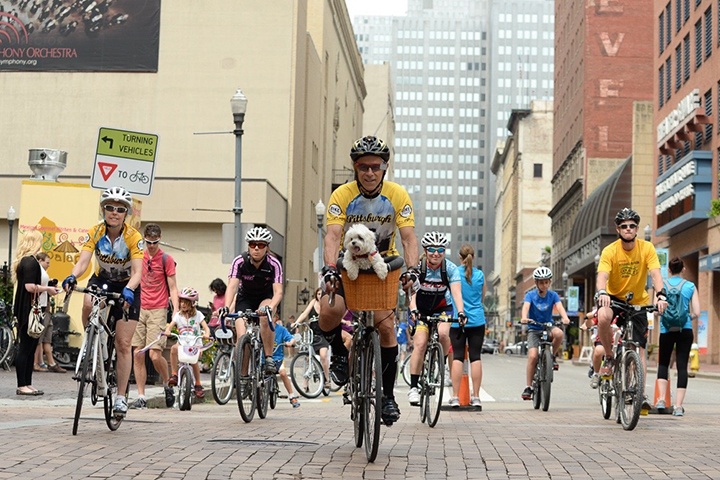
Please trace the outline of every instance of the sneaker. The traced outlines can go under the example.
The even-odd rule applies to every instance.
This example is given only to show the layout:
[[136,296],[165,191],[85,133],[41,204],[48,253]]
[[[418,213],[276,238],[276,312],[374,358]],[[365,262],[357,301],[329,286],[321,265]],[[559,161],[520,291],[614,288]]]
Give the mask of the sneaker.
[[147,402],[145,398],[139,397],[131,404],[129,408],[132,409],[146,409],[147,407]]
[[48,368],[44,367],[43,365],[35,364],[34,363],[33,371],[36,372],[48,372]]
[[349,375],[348,372],[348,367],[347,358],[343,356],[332,356],[331,361],[330,370],[330,374],[333,381],[339,386],[343,386],[347,383]]
[[533,392],[531,388],[530,387],[526,387],[522,393],[521,397],[522,397],[523,400],[530,400],[532,397]]
[[591,376],[591,380],[590,385],[592,389],[597,389],[599,385],[599,376],[598,374],[594,374]]
[[452,387],[452,383],[451,374],[449,369],[446,365],[445,369],[444,378],[444,386],[447,387]]
[[271,356],[266,356],[265,359],[264,370],[265,374],[272,375],[276,374],[277,372],[277,367],[275,363],[275,362]]
[[171,408],[173,405],[175,400],[175,396],[172,387],[166,386],[164,389],[165,400],[166,406],[167,408]]
[[612,366],[613,362],[612,359],[607,359],[603,361],[601,368],[599,372],[599,376],[602,377],[609,378],[613,376],[613,370]]
[[649,410],[652,408],[649,402],[647,395],[644,395],[643,398],[643,402],[641,408],[643,410]]
[[683,416],[684,414],[684,408],[681,406],[675,406],[673,410],[673,416]]
[[553,370],[555,371],[559,370],[559,364],[555,358],[553,360]]
[[55,373],[66,373],[66,369],[65,369],[61,367],[57,364],[52,364],[54,365],[50,365],[47,367],[47,371]]
[[470,400],[470,404],[472,407],[481,408],[482,406],[481,401],[479,397],[471,397]]
[[420,404],[420,395],[419,391],[417,387],[415,387],[410,389],[408,393],[408,400],[411,406],[419,406]]
[[194,393],[197,398],[203,398],[205,395],[204,388],[201,386],[203,385],[195,385],[194,388]]
[[381,415],[383,423],[387,426],[392,426],[395,422],[399,420],[401,414],[398,406],[394,399],[395,398],[383,398],[382,405],[382,413]]
[[123,396],[118,396],[116,400],[113,408],[113,412],[114,416],[119,417],[125,417],[128,409],[127,399]]
[[170,386],[176,386],[178,383],[178,378],[177,374],[172,374],[169,379],[168,384]]
[[240,381],[240,398],[244,399],[248,398],[249,394],[251,390],[251,381],[250,377],[242,377]]
[[448,402],[448,405],[453,408],[459,408],[460,406],[459,398],[457,397],[451,397]]
[[293,408],[297,408],[301,406],[297,396],[292,396],[294,397],[289,397],[289,400]]
[[656,410],[660,413],[663,413],[666,409],[666,404],[664,400],[663,399],[659,399],[656,404],[655,406]]

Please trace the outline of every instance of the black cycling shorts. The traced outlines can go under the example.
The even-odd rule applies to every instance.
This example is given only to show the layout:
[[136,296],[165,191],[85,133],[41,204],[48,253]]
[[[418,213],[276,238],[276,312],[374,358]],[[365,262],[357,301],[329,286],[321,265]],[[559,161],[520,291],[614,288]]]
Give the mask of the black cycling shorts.
[[[628,312],[628,315],[632,315],[633,331],[633,341],[637,342],[641,348],[645,348],[647,344],[648,329],[647,316],[645,310],[636,312],[634,311]],[[616,307],[612,308],[613,312],[613,320],[617,319],[616,324],[621,327],[624,327],[625,323],[624,310],[620,308]],[[612,300],[622,302],[624,301],[614,296],[610,296]]]
[[[102,288],[106,285],[109,292],[122,294],[123,290],[127,285],[127,282],[113,282],[94,275],[92,275],[87,284],[87,287],[94,286]],[[141,288],[139,284],[134,291],[134,300],[127,310],[127,319],[137,321],[139,318],[141,303]],[[125,304],[124,300],[118,300],[110,314],[117,320],[123,318],[123,308]]]

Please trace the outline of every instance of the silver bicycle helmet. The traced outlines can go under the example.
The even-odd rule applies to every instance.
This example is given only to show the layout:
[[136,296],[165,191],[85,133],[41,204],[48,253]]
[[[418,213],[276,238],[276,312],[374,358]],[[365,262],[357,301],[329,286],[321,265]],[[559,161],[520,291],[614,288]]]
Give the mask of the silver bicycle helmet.
[[423,236],[421,240],[421,247],[426,248],[430,246],[445,247],[449,244],[447,237],[443,234],[434,230],[433,232],[426,232]]
[[553,275],[551,270],[548,267],[542,266],[537,268],[533,271],[533,276],[535,280],[543,280],[552,279]]
[[269,244],[272,240],[272,235],[269,230],[263,227],[254,227],[246,233],[245,240],[247,242],[263,242]]
[[110,202],[117,202],[121,203],[127,207],[128,209],[132,209],[132,196],[124,188],[120,187],[112,187],[107,189],[101,194],[100,205],[101,207]]
[[631,209],[626,207],[619,211],[615,217],[615,224],[620,225],[623,221],[630,220],[634,221],[638,225],[640,221],[640,215],[635,211]]
[[357,140],[353,145],[350,152],[350,156],[353,162],[357,161],[360,158],[367,155],[374,155],[382,158],[384,162],[389,162],[390,149],[384,141],[374,136],[366,136]]

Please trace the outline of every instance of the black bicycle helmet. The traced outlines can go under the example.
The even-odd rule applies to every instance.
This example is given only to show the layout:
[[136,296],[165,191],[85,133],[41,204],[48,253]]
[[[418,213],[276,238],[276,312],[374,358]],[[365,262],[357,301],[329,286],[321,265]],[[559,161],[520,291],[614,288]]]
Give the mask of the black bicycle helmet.
[[350,152],[350,156],[353,162],[357,161],[360,158],[367,155],[374,155],[382,158],[384,162],[389,162],[390,150],[384,141],[374,136],[366,136],[357,140],[353,145]]
[[619,211],[615,217],[615,224],[620,225],[624,221],[629,220],[633,220],[638,225],[640,221],[640,215],[635,211],[631,209],[626,207]]

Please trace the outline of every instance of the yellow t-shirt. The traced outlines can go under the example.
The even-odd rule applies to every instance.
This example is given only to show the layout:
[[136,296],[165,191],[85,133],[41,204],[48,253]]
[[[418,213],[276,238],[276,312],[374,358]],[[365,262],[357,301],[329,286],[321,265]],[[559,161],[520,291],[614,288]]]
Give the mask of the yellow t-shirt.
[[102,222],[91,228],[88,232],[88,238],[82,248],[83,251],[93,252],[97,260],[97,268],[95,274],[104,279],[114,282],[127,282],[131,275],[131,259],[143,259],[144,251],[144,245],[142,235],[132,226],[125,224],[121,235],[113,242],[106,236],[106,224]]
[[380,194],[373,198],[366,198],[360,192],[356,181],[341,185],[332,193],[327,210],[327,225],[340,225],[344,227],[343,234],[354,223],[362,223],[376,233],[376,243],[379,253],[383,256],[398,255],[395,245],[395,238],[397,229],[408,226],[414,227],[414,214],[412,202],[406,190],[395,182],[384,181]]
[[633,298],[630,303],[636,305],[646,305],[650,303],[650,299],[645,288],[648,271],[660,268],[659,260],[654,245],[641,239],[636,239],[634,248],[628,252],[624,250],[620,239],[603,248],[597,272],[609,272],[609,277],[606,288],[608,294],[624,300],[627,292],[633,292]]

